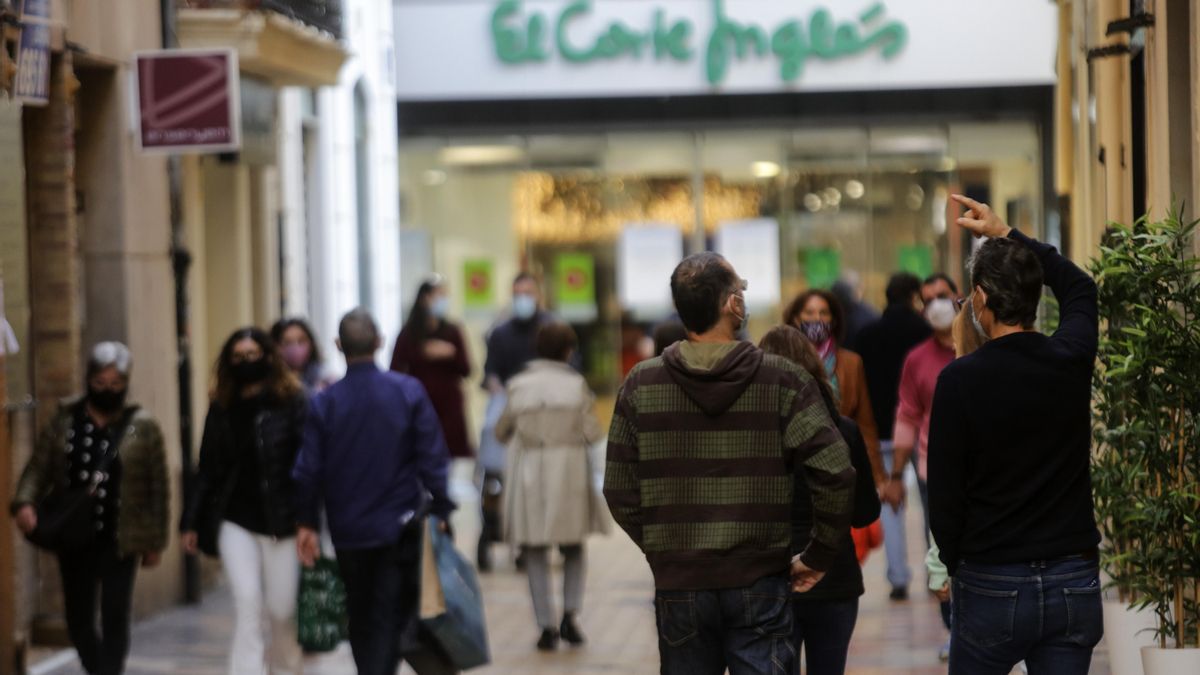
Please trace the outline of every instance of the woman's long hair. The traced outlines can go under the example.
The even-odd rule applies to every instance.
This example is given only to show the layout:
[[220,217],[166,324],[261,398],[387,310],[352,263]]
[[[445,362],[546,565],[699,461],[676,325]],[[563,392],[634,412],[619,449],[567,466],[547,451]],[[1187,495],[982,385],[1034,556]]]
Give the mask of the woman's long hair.
[[303,390],[300,382],[283,361],[275,343],[267,333],[256,327],[246,327],[237,330],[225,341],[214,368],[214,384],[211,394],[211,398],[227,409],[232,405],[238,393],[238,386],[233,377],[231,361],[235,345],[245,339],[254,340],[261,349],[269,367],[269,374],[263,384],[266,391],[277,401],[286,401],[301,394]]
[[767,332],[760,341],[759,346],[766,353],[780,356],[798,365],[812,376],[818,386],[824,401],[835,421],[841,417],[834,403],[833,392],[826,370],[817,353],[816,349],[800,330],[790,325],[779,325]]
[[323,363],[322,354],[313,330],[306,320],[296,317],[279,319],[271,328],[270,335],[276,346],[280,345],[284,334],[289,328],[296,327],[302,330],[308,338],[310,345],[310,357],[305,367]]
[[[442,283],[440,279],[425,280],[419,287],[401,332],[411,336],[414,342],[421,343],[433,333],[429,327],[431,313],[427,305],[429,299],[435,291],[441,287]],[[440,328],[445,319],[438,318],[438,328]]]
[[834,294],[822,289],[810,289],[797,296],[785,309],[783,315],[783,323],[789,326],[796,326],[805,307],[813,297],[820,297],[828,304],[831,316],[830,321],[831,335],[836,345],[841,346],[844,340],[845,320],[845,313],[842,304]]

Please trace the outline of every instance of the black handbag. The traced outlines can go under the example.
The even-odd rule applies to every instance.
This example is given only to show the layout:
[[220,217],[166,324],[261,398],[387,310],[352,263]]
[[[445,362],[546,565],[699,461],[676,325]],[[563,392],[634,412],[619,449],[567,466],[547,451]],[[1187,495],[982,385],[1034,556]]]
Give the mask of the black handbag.
[[39,548],[58,553],[73,553],[86,549],[94,543],[97,533],[93,518],[94,498],[99,482],[117,455],[118,443],[98,462],[89,483],[81,486],[56,488],[37,505],[37,527],[25,535],[28,541]]

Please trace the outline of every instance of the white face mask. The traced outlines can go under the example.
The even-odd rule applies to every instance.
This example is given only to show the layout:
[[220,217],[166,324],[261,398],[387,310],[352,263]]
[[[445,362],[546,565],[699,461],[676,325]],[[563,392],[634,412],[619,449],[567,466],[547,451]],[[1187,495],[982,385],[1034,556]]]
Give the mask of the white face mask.
[[945,331],[951,328],[956,313],[954,301],[946,298],[937,298],[929,303],[925,310],[925,316],[935,331]]
[[974,307],[974,298],[973,296],[967,304],[971,322],[978,335],[985,341],[989,340],[990,338],[979,319]]
[[447,316],[449,308],[449,296],[440,296],[432,301],[429,307],[430,313],[434,318],[443,319]]
[[527,294],[516,294],[513,299],[513,313],[518,319],[527,320],[533,318],[537,311],[537,301],[534,296]]

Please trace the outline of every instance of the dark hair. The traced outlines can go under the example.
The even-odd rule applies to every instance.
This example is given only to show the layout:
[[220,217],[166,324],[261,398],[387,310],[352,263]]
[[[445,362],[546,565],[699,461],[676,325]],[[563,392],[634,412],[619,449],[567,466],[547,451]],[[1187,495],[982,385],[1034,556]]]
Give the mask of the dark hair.
[[528,272],[519,272],[515,277],[512,284],[514,286],[523,281],[530,281],[537,285],[538,281],[536,277],[532,274]]
[[578,342],[576,334],[569,324],[559,321],[554,321],[542,325],[537,331],[536,340],[536,353],[540,358],[559,361],[566,361],[570,354],[577,346]]
[[[403,333],[411,334],[417,342],[423,342],[431,333],[428,323],[431,313],[426,305],[428,298],[438,289],[442,287],[442,282],[438,280],[426,280],[420,285],[401,331]],[[438,327],[440,328],[444,320],[438,318]]]
[[986,307],[992,311],[998,322],[1007,325],[1019,325],[1027,329],[1033,327],[1043,289],[1044,279],[1042,266],[1031,250],[1015,240],[1005,238],[987,240],[972,257],[971,270],[972,287],[981,287],[987,294]]
[[654,347],[656,356],[661,356],[666,348],[680,341],[687,339],[687,329],[680,321],[669,321],[656,326],[653,332]]
[[824,300],[829,306],[831,317],[830,321],[831,327],[831,334],[837,344],[841,344],[844,338],[844,311],[841,303],[833,293],[822,289],[810,289],[797,296],[786,308],[783,315],[783,323],[790,326],[795,326],[804,308],[812,298],[818,297]]
[[309,324],[304,319],[297,317],[279,319],[272,327],[270,333],[271,338],[277,345],[281,345],[284,333],[290,328],[296,327],[303,331],[310,343],[310,356],[307,365],[319,364],[323,362],[322,354],[313,330]]
[[739,279],[722,256],[712,252],[703,252],[689,256],[679,263],[671,275],[670,284],[674,304],[681,321],[687,330],[697,334],[706,332],[716,325],[720,317],[721,306],[736,289]]
[[214,368],[215,383],[211,392],[211,398],[227,408],[232,405],[237,394],[237,386],[232,373],[232,356],[236,344],[246,339],[250,339],[257,343],[271,370],[264,384],[267,391],[278,401],[286,401],[302,393],[302,385],[280,357],[276,344],[267,333],[256,327],[244,327],[233,332],[223,345]]
[[957,283],[947,274],[942,272],[938,272],[926,277],[922,283],[922,285],[930,285],[939,281],[944,281],[950,288],[953,293],[957,294],[959,291]]
[[349,359],[370,356],[378,349],[379,333],[377,325],[371,314],[365,308],[359,307],[345,314],[339,324],[339,342],[344,356]]
[[773,328],[764,335],[759,344],[760,348],[765,352],[783,357],[801,367],[811,375],[817,384],[826,405],[831,410],[832,414],[836,414],[833,392],[825,367],[812,344],[800,330],[790,325],[781,325]]
[[911,306],[914,296],[920,296],[922,282],[913,274],[906,272],[900,272],[892,275],[886,287],[886,298],[888,306],[902,305]]

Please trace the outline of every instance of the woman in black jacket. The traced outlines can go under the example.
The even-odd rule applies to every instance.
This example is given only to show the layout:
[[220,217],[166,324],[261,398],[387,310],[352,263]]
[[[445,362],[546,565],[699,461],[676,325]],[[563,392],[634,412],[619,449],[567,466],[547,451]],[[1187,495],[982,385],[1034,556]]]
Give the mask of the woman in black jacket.
[[[201,552],[220,557],[234,597],[236,619],[228,671],[233,675],[269,672],[294,674],[302,671],[302,653],[296,639],[294,620],[300,568],[294,542],[296,519],[291,471],[300,445],[307,400],[299,381],[290,373],[269,335],[254,327],[236,331],[224,344],[216,365],[216,382],[203,434],[198,469],[191,486],[181,524],[183,546],[188,553]],[[263,609],[269,618],[271,639],[269,645],[263,643]]]
[[[857,620],[858,599],[864,592],[862,572],[857,560],[851,535],[848,529],[843,535],[837,558],[822,580],[806,593],[793,595],[795,649],[805,648],[806,672],[810,675],[840,675],[845,669],[850,640]],[[811,374],[821,390],[825,404],[850,450],[852,464],[857,474],[852,522],[853,527],[867,527],[879,517],[881,505],[874,484],[867,448],[857,425],[853,420],[838,413],[824,367],[811,344],[799,330],[791,326],[778,326],[763,336],[760,346],[764,351],[788,358]],[[795,481],[793,504],[793,551],[802,552],[809,542],[813,520],[811,498],[805,480],[798,474]]]

